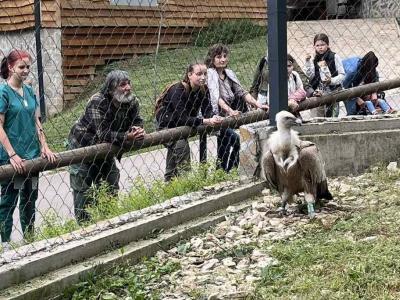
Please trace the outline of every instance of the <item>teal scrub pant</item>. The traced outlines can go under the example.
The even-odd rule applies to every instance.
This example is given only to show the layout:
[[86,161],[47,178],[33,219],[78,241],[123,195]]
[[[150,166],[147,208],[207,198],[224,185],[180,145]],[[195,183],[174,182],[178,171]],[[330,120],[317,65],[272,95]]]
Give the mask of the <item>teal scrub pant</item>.
[[37,183],[33,185],[32,179],[29,178],[24,180],[20,188],[18,189],[14,187],[14,181],[9,181],[1,184],[0,213],[0,233],[2,242],[9,242],[13,225],[13,214],[19,198],[19,210],[21,227],[25,239],[33,239],[35,218],[35,203],[38,197]]

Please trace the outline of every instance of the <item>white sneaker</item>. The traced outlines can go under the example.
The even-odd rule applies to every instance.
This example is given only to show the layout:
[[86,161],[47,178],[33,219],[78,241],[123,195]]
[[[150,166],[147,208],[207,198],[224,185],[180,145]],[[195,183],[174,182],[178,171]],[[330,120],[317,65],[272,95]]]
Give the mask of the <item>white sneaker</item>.
[[0,247],[0,253],[8,251],[13,249],[13,248],[10,242],[1,242]]

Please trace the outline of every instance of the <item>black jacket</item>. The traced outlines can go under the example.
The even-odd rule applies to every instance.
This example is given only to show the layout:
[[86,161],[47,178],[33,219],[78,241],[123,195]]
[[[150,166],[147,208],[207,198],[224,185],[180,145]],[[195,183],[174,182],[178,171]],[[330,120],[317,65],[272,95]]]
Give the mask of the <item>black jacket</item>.
[[[161,106],[156,115],[156,118],[159,128],[172,128],[180,126],[186,126],[197,127],[203,123],[203,118],[209,118],[213,116],[213,113],[208,89],[200,89],[193,91],[190,87],[186,90],[183,84],[180,82],[172,86],[168,91],[161,104]],[[198,116],[201,110],[202,117]]]
[[[318,62],[325,60],[326,62],[332,77],[337,77],[338,73],[335,62],[335,52],[334,52],[329,49],[326,53],[322,54],[317,54],[314,59],[313,64],[314,62],[315,74],[310,83],[313,89],[317,89],[319,85],[321,80],[320,75],[320,68],[318,64]],[[331,86],[331,88],[335,88],[338,86]]]

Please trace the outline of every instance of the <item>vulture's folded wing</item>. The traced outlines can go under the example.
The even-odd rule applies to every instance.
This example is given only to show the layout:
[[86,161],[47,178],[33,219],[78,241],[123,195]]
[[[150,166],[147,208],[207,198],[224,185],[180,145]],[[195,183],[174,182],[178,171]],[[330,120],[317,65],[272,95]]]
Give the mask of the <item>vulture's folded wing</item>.
[[310,145],[301,149],[299,157],[299,161],[306,184],[306,188],[307,192],[313,193],[317,199],[323,198],[328,199],[333,199],[328,189],[326,175],[324,165],[324,161],[321,154],[319,150],[315,144],[310,144]]
[[263,156],[262,167],[263,165],[262,173],[269,184],[271,188],[278,189],[277,176],[275,163],[273,155],[271,151],[269,151]]

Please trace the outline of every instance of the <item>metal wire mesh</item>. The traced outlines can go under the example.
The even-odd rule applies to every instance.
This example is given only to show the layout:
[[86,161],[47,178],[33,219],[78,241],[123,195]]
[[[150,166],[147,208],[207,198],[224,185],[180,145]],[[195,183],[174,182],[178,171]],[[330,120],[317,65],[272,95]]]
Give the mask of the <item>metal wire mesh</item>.
[[[265,54],[265,5],[262,0],[249,4],[208,1],[204,2],[147,1],[41,1],[42,24],[40,29],[34,27],[33,13],[36,2],[15,3],[11,1],[1,2],[10,26],[2,32],[2,52],[5,57],[15,48],[29,51],[32,57],[32,71],[29,78],[36,93],[39,89],[39,76],[43,75],[47,118],[44,129],[49,147],[56,152],[67,150],[69,133],[74,124],[83,117],[90,98],[101,89],[107,74],[113,70],[126,70],[131,81],[132,91],[137,100],[146,133],[156,132],[154,109],[156,99],[170,83],[182,80],[187,65],[192,62],[203,62],[209,46],[219,41],[228,44],[231,51],[230,67],[234,70],[244,88],[248,88],[253,75],[253,66],[260,55]],[[87,223],[78,225],[75,220],[73,196],[68,169],[62,168],[40,174],[39,196],[35,204],[36,214],[34,235],[24,239],[20,223],[18,206],[14,212],[10,247],[19,253],[18,246],[32,241],[47,240],[62,233],[73,231],[96,221],[135,209],[113,206],[104,216],[104,211],[91,211],[98,216]],[[156,189],[163,185],[168,150],[162,145],[128,153],[115,163],[120,172],[119,187],[120,198],[128,197],[123,195],[147,193],[151,203],[136,204],[138,208],[157,203],[156,197],[168,198],[168,195],[161,195]],[[225,175],[211,176],[209,172],[219,174],[215,167],[217,148],[217,138],[214,133],[207,138],[208,166],[199,166],[200,147],[198,137],[189,140],[193,170],[190,178],[201,175],[199,185],[212,182],[202,173],[207,168],[208,178],[213,177],[214,182],[224,179]],[[41,36],[41,44],[39,48],[43,55],[43,74],[37,74],[37,53],[34,35],[39,29]],[[98,184],[96,189],[89,190],[102,202],[107,199],[115,200]],[[177,188],[170,197],[182,193],[178,178]],[[4,255],[3,263],[10,259],[10,254]],[[235,178],[236,171],[225,179]],[[97,143],[110,141],[97,139]],[[251,43],[252,51],[246,51]],[[5,242],[4,247],[10,248]]]
[[[310,55],[312,64],[316,53],[313,40],[316,35],[322,33],[327,35],[329,39],[329,48],[339,57],[343,67],[344,74],[339,82],[346,88],[354,86],[346,84],[346,80],[368,52],[373,51],[379,61],[377,68],[377,80],[382,81],[399,77],[398,61],[395,54],[399,46],[398,16],[399,4],[395,1],[288,1],[289,8],[289,16],[293,21],[288,23],[287,35],[288,39],[288,50],[305,72],[306,56]],[[383,109],[375,101],[376,111],[365,106],[368,95],[361,100],[354,111],[347,110],[343,102],[338,103],[340,108],[337,115],[341,116],[357,114],[365,115],[380,112],[385,112],[388,108]],[[398,110],[399,106],[398,99],[399,89],[392,89],[384,95],[377,95],[378,97],[386,100],[392,110]],[[307,118],[311,115],[304,111],[303,117]],[[358,81],[356,85],[362,84]],[[310,83],[306,81],[305,86]]]
[[[30,76],[34,90],[38,91],[39,76],[43,75],[47,120],[44,127],[48,144],[54,152],[66,151],[69,134],[75,123],[82,118],[92,95],[99,92],[109,71],[121,69],[128,73],[146,133],[158,132],[154,113],[156,99],[171,82],[182,80],[187,64],[196,61],[204,61],[209,47],[219,41],[229,47],[229,68],[233,70],[244,90],[256,97],[264,96],[260,87],[254,88],[259,76],[253,74],[263,67],[262,58],[266,56],[266,6],[264,1],[239,1],[211,0],[207,1],[129,0],[123,1],[49,0],[41,1],[42,24],[40,29],[35,28],[33,11],[36,1],[28,0],[20,2],[8,0],[0,2],[2,25],[0,48],[5,57],[14,48],[27,50],[31,54],[33,66]],[[198,189],[221,180],[234,180],[239,176],[252,177],[245,153],[254,151],[255,145],[242,134],[241,163],[238,174],[234,171],[227,174],[215,168],[218,150],[217,133],[207,137],[208,165],[200,167],[196,164],[200,159],[200,146],[197,138],[189,139],[192,173],[177,178],[175,185],[163,184],[168,150],[161,144],[129,152],[116,162],[116,167],[120,170],[119,197],[115,197],[102,186],[90,191],[96,200],[91,207],[92,220],[78,224],[75,220],[73,194],[71,188],[69,171],[64,167],[40,174],[38,199],[35,204],[36,217],[34,235],[23,239],[18,207],[14,210],[11,240],[12,252],[4,251],[8,244],[3,244],[0,264],[5,264],[30,252],[20,250],[19,245],[33,241],[68,242],[71,238],[62,234],[73,232],[97,221],[113,217],[166,200],[170,197]],[[330,48],[343,60],[353,56],[361,58],[369,51],[373,51],[379,59],[378,71],[380,80],[399,78],[399,60],[396,54],[399,48],[399,26],[396,14],[400,9],[396,1],[300,1],[287,1],[288,13],[288,51],[303,69],[307,53],[314,57],[313,37],[320,32],[328,35]],[[43,61],[43,74],[38,74],[36,45],[34,35],[37,29],[41,34]],[[395,89],[387,92],[385,98],[392,109],[399,109],[399,90]],[[198,182],[187,189],[184,179]],[[339,116],[348,114],[341,102]],[[302,118],[310,117],[310,112],[301,112]],[[110,142],[99,138],[95,143]],[[79,238],[79,232],[71,237]]]

